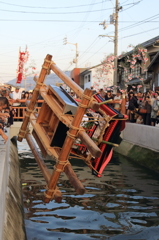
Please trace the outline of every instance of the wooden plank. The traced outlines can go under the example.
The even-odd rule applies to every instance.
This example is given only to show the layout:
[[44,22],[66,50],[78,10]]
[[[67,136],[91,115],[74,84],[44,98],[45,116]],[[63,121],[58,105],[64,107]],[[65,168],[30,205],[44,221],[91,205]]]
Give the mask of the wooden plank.
[[43,87],[40,89],[40,93],[43,98],[45,101],[56,115],[58,114],[59,115],[63,114],[63,106],[59,104],[56,100],[51,94],[49,95],[46,90],[47,89]]
[[39,123],[36,123],[36,119],[34,115],[32,114],[31,113],[30,120],[31,124],[33,127],[40,140],[44,147],[46,151],[49,156],[55,156],[53,157],[58,158],[58,155],[56,151],[55,151],[53,147],[50,147],[50,140],[48,136],[46,134],[41,127]]
[[59,120],[56,115],[52,112],[52,113],[49,120],[49,125],[51,129],[55,132],[56,131],[56,127],[58,127],[55,125],[58,125]]
[[44,158],[48,155],[47,154],[46,150],[40,140],[36,132],[35,131],[34,129],[32,132],[32,134],[36,141],[41,151]]
[[50,109],[48,105],[44,102],[41,107],[40,113],[38,114],[37,123],[44,122],[45,118],[46,120],[47,115],[49,115],[50,111]]
[[50,120],[49,125],[51,125],[51,127],[53,130],[53,132],[50,143],[50,145],[52,141],[56,132],[59,122],[59,120],[57,116],[56,116],[53,112]]
[[49,170],[45,164],[45,163],[41,157],[36,146],[30,133],[27,133],[26,135],[26,139],[34,155],[34,157],[35,157],[40,168],[47,183],[49,182],[51,175],[50,171]]

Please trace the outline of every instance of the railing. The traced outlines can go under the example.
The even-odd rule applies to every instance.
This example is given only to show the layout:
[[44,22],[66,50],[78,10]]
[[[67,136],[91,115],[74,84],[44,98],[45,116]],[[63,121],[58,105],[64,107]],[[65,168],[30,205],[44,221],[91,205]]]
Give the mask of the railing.
[[[26,110],[29,103],[30,99],[26,100],[22,99],[17,101],[18,103],[22,103],[23,105],[24,106],[13,106],[12,104],[12,110],[14,110],[14,117],[12,118],[22,120],[25,116]],[[38,114],[39,112],[41,108],[42,107],[35,107],[35,110]],[[43,100],[38,100],[36,101],[37,105],[39,103],[43,103]],[[16,102],[15,100],[14,104]],[[26,104],[27,103],[28,101],[28,104]],[[25,107],[25,103],[26,105]]]
[[[25,116],[26,111],[27,107],[15,107],[17,106],[14,107],[13,105],[12,109],[15,111],[13,119],[14,118],[15,119],[22,120]],[[39,112],[41,108],[42,107],[36,107],[35,110],[38,114]]]

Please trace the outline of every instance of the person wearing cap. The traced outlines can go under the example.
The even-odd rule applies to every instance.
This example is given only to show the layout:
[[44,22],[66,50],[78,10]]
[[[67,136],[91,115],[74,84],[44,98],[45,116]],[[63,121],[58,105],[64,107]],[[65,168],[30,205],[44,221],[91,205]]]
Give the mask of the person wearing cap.
[[107,92],[105,96],[105,100],[113,100],[106,105],[113,107],[114,106],[113,101],[114,103],[113,99],[114,101],[114,97],[111,90],[107,90]]

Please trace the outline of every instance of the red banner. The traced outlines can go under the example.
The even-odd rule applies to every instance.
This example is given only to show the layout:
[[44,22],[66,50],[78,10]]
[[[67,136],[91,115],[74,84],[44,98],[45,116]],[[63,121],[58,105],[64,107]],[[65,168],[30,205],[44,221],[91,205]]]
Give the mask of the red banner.
[[23,78],[24,64],[27,62],[28,58],[28,53],[27,48],[25,52],[19,52],[19,61],[17,73],[17,79],[16,84],[20,84]]

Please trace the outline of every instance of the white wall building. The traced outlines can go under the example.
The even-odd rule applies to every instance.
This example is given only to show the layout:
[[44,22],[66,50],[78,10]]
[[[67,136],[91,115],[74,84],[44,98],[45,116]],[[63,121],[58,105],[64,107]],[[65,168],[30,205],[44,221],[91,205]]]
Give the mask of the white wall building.
[[104,73],[101,66],[99,68],[99,66],[97,67],[93,67],[86,70],[80,73],[80,85],[83,89],[93,87],[97,90],[101,88],[105,88],[104,89],[113,85],[113,76],[114,72],[111,68],[105,75]]

